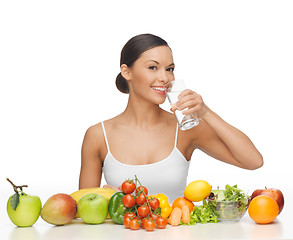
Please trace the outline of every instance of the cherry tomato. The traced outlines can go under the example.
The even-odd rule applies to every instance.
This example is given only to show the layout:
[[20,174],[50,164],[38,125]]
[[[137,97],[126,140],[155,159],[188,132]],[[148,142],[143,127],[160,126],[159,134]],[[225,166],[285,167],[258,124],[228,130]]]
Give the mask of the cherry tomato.
[[138,218],[135,213],[131,212],[133,213],[125,213],[124,217],[123,224],[126,228],[130,228],[130,221],[135,218],[138,219]]
[[167,224],[167,220],[165,218],[159,217],[155,219],[157,226],[157,228],[162,229],[166,228]]
[[123,197],[122,202],[125,207],[126,207],[130,208],[134,206],[135,205],[135,201],[134,197],[130,194],[127,194]]
[[145,220],[144,227],[147,231],[153,231],[154,230],[156,226],[154,220],[149,219],[148,218],[146,222]]
[[156,214],[152,214],[153,219],[155,219],[155,220],[160,217],[162,216]]
[[136,218],[135,218],[131,220],[129,225],[130,227],[130,229],[134,230],[138,230],[140,228],[140,224],[138,219]]
[[140,187],[137,187],[136,192],[137,195],[139,192],[144,192],[146,196],[147,194],[148,196],[148,191],[146,187],[142,186],[138,186]]
[[147,199],[145,195],[143,194],[145,193],[140,193],[138,197],[137,197],[135,201],[136,201],[136,203],[140,206],[144,204],[145,202],[146,204]]
[[145,223],[148,219],[147,218],[143,218],[141,221],[141,225],[144,229],[144,225]]
[[145,222],[149,220],[149,219],[153,221],[154,219],[151,217],[146,217],[148,218],[143,218],[141,221],[141,225],[144,229],[144,226]]
[[157,210],[155,209],[159,208],[160,204],[160,201],[156,198],[151,197],[149,200],[150,207],[154,210]]
[[123,224],[125,227],[125,228],[129,229],[130,227],[130,221],[133,220],[129,218],[131,217],[124,217]]
[[121,187],[123,192],[126,194],[129,194],[133,193],[136,187],[135,182],[134,184],[133,180],[127,180],[123,182]]
[[150,213],[150,208],[148,206],[142,205],[144,206],[140,206],[137,210],[137,213],[140,218],[144,218],[148,216]]
[[133,212],[129,213],[125,213],[124,215],[124,218],[129,217],[129,218],[133,218],[136,217],[136,214]]

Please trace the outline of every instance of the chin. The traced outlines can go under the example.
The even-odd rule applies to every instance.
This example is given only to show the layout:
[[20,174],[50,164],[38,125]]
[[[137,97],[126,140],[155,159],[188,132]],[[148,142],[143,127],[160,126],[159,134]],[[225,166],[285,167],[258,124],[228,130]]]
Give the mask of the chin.
[[157,99],[159,100],[155,101],[155,104],[160,105],[164,103],[166,99],[167,98],[163,98],[161,99]]

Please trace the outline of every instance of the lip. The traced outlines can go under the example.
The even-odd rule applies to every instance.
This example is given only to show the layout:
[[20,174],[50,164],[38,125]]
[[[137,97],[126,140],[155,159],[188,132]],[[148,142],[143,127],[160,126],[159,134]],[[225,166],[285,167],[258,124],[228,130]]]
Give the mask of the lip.
[[157,94],[161,95],[165,95],[166,94],[166,90],[167,90],[165,86],[151,86],[151,87]]

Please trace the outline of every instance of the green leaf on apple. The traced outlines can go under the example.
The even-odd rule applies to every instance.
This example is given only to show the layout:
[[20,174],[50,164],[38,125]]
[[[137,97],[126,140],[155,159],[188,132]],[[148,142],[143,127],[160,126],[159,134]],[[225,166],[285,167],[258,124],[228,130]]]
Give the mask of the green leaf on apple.
[[19,194],[17,193],[15,193],[12,197],[10,202],[11,206],[15,211],[16,209],[19,204]]

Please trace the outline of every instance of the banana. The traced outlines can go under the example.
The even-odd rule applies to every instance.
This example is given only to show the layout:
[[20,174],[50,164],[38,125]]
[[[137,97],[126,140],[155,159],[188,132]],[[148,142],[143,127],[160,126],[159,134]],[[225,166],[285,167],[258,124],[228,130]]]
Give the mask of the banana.
[[[97,187],[99,188],[87,188],[79,190],[70,194],[71,197],[78,203],[81,198],[87,194],[92,193],[93,193],[99,194],[103,196],[107,199],[108,203],[111,197],[116,191],[112,189],[108,188],[101,188]],[[79,218],[79,215],[77,211],[76,218]]]

